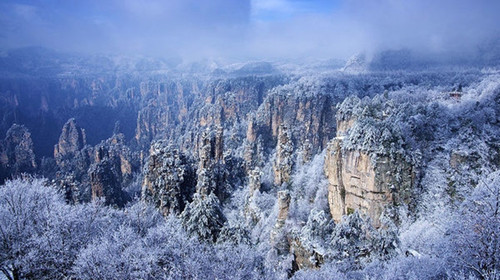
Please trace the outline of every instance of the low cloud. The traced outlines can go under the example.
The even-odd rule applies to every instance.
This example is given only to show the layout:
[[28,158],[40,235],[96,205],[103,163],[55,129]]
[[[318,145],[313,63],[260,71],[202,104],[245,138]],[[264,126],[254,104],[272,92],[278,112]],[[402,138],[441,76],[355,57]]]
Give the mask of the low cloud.
[[197,59],[207,57],[226,57],[246,59],[259,58],[320,58],[339,57],[344,58],[358,52],[375,52],[379,50],[405,48],[426,53],[461,53],[472,52],[485,42],[499,37],[500,25],[496,13],[500,8],[500,1],[445,0],[441,1],[423,0],[409,0],[405,1],[385,0],[376,1],[364,0],[318,0],[314,1],[296,0],[178,0],[162,1],[158,0],[136,1],[132,0],[84,1],[51,0],[43,1],[19,1],[5,0],[0,5],[0,48],[9,48],[36,45],[68,51],[180,56],[186,59]]

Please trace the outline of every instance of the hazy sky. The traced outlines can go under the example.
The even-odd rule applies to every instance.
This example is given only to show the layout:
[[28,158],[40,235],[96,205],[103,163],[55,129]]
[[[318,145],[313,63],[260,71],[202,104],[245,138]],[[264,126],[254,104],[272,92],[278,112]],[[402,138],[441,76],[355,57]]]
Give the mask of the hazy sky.
[[0,4],[0,49],[34,45],[69,51],[124,53],[137,53],[150,55],[179,56],[187,58],[219,57],[264,58],[347,57],[360,51],[371,52],[382,49],[396,49],[407,48],[428,52],[455,52],[472,50],[485,40],[499,37],[500,27],[500,0],[271,0],[62,0],[2,0]]

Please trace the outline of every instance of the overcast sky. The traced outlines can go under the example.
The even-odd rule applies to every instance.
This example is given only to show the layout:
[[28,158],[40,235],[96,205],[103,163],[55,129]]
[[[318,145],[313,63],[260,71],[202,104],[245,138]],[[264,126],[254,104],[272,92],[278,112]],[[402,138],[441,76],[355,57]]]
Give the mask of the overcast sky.
[[78,0],[2,0],[0,4],[0,48],[5,49],[26,46],[42,46],[67,51],[138,54],[172,56],[197,59],[206,57],[259,58],[328,58],[332,57],[345,58],[357,52],[372,52],[383,49],[398,49],[407,48],[424,52],[442,53],[471,51],[486,40],[499,37],[500,21],[498,14],[500,7],[500,0],[287,0]]

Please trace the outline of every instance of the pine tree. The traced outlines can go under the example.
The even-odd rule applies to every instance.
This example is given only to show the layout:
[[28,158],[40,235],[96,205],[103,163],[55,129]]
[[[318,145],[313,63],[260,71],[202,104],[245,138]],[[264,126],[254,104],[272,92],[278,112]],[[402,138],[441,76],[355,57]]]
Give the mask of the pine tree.
[[214,193],[210,193],[208,196],[204,197],[198,194],[194,194],[193,200],[185,209],[181,215],[181,219],[184,227],[190,235],[194,235],[205,241],[215,242],[226,220],[222,212],[220,202]]

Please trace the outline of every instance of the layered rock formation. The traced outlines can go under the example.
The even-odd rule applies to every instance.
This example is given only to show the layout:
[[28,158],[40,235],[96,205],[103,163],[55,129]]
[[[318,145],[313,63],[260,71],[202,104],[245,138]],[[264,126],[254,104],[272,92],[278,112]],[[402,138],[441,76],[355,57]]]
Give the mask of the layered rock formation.
[[260,190],[262,184],[261,181],[262,174],[261,169],[257,168],[249,172],[248,178],[248,184],[249,190],[244,212],[245,213],[245,217],[249,220],[251,224],[257,223],[259,219],[258,210],[255,205],[255,197]]
[[199,95],[198,81],[193,79],[184,81],[171,81],[167,80],[158,82],[149,81],[140,83],[140,95],[144,104],[138,112],[136,125],[135,138],[137,142],[142,148],[146,148],[154,138],[163,132],[169,131],[177,124],[183,121],[186,116],[195,96]]
[[325,236],[331,236],[334,228],[334,225],[328,213],[314,209],[310,214],[306,223],[291,239],[291,249],[294,254],[294,270],[299,270],[305,268],[316,268],[320,267],[324,260],[326,251],[325,248],[329,246],[327,245],[330,240],[325,238]]
[[[182,152],[191,152],[198,149],[201,134],[205,128],[214,126],[228,129],[245,121],[248,113],[256,110],[262,102],[268,88],[281,81],[274,77],[265,78],[251,77],[202,81],[192,77],[188,79],[181,79],[177,81],[156,83],[152,82],[141,83],[141,93],[144,105],[138,114],[135,139],[142,148],[147,148],[151,140],[160,136],[177,145]],[[235,139],[235,143],[240,143],[242,139]]]
[[228,179],[230,170],[230,167],[226,167],[225,163],[223,137],[223,129],[220,127],[210,127],[203,131],[200,140],[198,153],[199,157],[198,168],[196,172],[196,184],[195,188],[196,192],[193,196],[193,201],[187,205],[181,215],[184,227],[191,235],[197,235],[200,239],[212,242],[215,242],[218,238],[226,219],[222,211],[221,202],[228,198],[232,190]]
[[140,167],[139,157],[137,152],[133,152],[125,143],[125,136],[120,133],[112,135],[114,136],[102,142],[94,147],[94,162],[98,164],[107,159],[111,160],[119,174],[119,180],[122,185],[128,183],[132,178],[134,174],[139,171]]
[[[303,83],[293,83],[286,86],[273,88],[257,110],[248,116],[248,124],[246,134],[245,159],[248,172],[256,166],[262,167],[263,160],[270,151],[276,147],[277,155],[277,161],[282,162],[286,154],[302,151],[304,161],[311,160],[311,155],[321,151],[335,134],[335,102],[329,94],[324,93],[320,85]],[[293,160],[281,165],[283,172],[277,172],[278,167],[275,163],[275,184],[279,185],[289,179],[286,173],[290,173],[293,166]],[[291,169],[286,171],[283,169]]]
[[408,192],[413,183],[414,178],[412,167],[400,157],[388,155],[384,156],[371,154],[367,151],[343,148],[344,136],[355,122],[351,119],[338,121],[339,129],[338,136],[329,142],[326,153],[324,172],[329,181],[328,198],[331,215],[336,222],[340,222],[343,215],[352,214],[356,210],[369,217],[376,228],[380,226],[380,217],[387,206],[407,202]]
[[320,87],[316,85],[309,85],[311,88],[303,88],[305,85],[300,85],[298,89],[285,87],[278,89],[274,89],[265,100],[256,113],[254,122],[247,133],[249,140],[257,138],[253,135],[263,134],[265,132],[271,133],[264,140],[271,135],[275,139],[278,137],[280,125],[284,125],[295,128],[291,132],[298,143],[304,143],[306,139],[318,150],[321,150],[332,136],[334,136],[335,130],[331,124],[334,120],[335,110],[334,104],[331,96],[327,94],[323,94]]
[[202,196],[200,197],[205,197],[211,193],[216,194],[220,201],[225,200],[230,194],[230,190],[227,189],[227,183],[228,170],[226,167],[223,152],[224,148],[223,137],[223,129],[219,127],[217,128],[209,128],[202,133],[201,137],[201,141],[199,145],[199,162],[197,172],[197,177],[196,192]]
[[58,142],[54,147],[54,158],[56,163],[57,169],[55,176],[56,181],[60,187],[65,193],[66,199],[71,202],[77,202],[90,201],[91,197],[90,182],[88,175],[88,171],[94,159],[93,148],[86,144],[86,135],[84,130],[77,124],[76,120],[72,118],[67,121],[63,127]]

